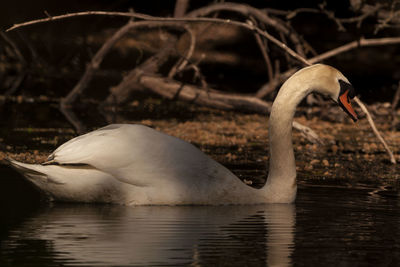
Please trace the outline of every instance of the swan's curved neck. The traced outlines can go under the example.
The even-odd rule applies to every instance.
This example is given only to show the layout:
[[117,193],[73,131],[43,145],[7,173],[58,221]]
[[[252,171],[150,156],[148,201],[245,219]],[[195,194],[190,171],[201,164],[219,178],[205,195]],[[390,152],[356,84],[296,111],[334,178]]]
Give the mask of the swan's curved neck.
[[269,171],[266,187],[270,192],[267,194],[272,194],[278,197],[287,197],[289,203],[291,197],[295,198],[296,190],[296,168],[292,142],[292,123],[296,107],[305,96],[311,92],[310,87],[303,83],[305,81],[299,81],[296,77],[292,77],[283,84],[273,104],[270,115],[269,122],[269,140],[270,146],[269,150],[270,154]]

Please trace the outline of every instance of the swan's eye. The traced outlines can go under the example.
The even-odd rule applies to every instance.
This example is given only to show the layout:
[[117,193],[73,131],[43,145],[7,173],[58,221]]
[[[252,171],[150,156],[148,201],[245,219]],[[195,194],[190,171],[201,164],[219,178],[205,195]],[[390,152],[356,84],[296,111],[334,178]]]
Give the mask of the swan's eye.
[[349,83],[342,80],[339,80],[340,90],[339,96],[343,95],[347,90],[348,92],[348,96],[349,100],[353,99],[355,96],[355,91],[352,85]]
[[354,89],[351,84],[348,83],[343,81],[344,80],[339,80],[340,88],[339,96],[338,98],[338,102],[339,104],[342,108],[353,120],[353,121],[357,121],[357,115],[351,105],[351,99],[355,97]]

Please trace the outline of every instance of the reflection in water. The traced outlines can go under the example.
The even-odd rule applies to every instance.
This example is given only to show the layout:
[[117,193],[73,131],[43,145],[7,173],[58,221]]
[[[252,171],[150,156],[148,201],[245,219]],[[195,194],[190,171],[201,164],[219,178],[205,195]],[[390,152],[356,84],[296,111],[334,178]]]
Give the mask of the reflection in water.
[[[319,266],[322,262],[326,266],[372,266],[396,266],[400,261],[400,201],[398,188],[382,187],[368,185],[355,188],[324,186],[300,186],[296,205],[220,206],[194,206],[174,207],[164,206],[132,207],[105,205],[54,204],[45,206],[31,205],[39,202],[35,196],[28,197],[27,191],[19,191],[23,186],[14,179],[8,180],[2,177],[0,184],[0,266],[107,266],[155,266],[159,265],[184,266]],[[11,181],[15,181],[13,192]]]
[[293,247],[295,218],[293,205],[216,206],[218,207],[196,206],[173,207],[165,206],[129,207],[104,205],[56,205],[45,210],[11,231],[8,237],[2,244],[0,255],[3,261],[17,258],[15,253],[23,250],[27,258],[35,256],[38,265],[51,262],[64,264],[117,266],[128,265],[168,265],[175,266],[179,265],[208,266],[214,265],[243,266],[243,264],[261,266],[290,266]]

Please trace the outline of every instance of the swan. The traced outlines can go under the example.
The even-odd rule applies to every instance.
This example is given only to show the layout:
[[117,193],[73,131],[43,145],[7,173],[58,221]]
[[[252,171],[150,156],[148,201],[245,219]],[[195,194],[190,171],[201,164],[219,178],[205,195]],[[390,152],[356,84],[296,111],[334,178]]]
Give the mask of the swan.
[[295,200],[297,188],[295,159],[292,144],[292,123],[296,107],[304,97],[313,92],[319,93],[330,97],[342,107],[355,122],[357,118],[349,100],[355,96],[353,87],[345,76],[335,68],[322,64],[316,64],[297,71],[282,86],[272,106],[269,121],[270,163],[266,184],[259,190],[245,184],[226,168],[206,155],[192,144],[142,125],[113,124],[74,138],[60,146],[48,158],[43,164],[26,164],[8,158],[9,163],[38,188],[54,200],[80,202],[103,202],[130,205],[211,205],[277,203],[291,203]]

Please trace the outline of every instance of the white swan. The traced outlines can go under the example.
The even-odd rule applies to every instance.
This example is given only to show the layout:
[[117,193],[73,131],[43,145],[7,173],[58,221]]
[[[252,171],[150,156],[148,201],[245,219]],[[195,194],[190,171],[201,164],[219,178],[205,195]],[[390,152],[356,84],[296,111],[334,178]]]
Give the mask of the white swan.
[[55,200],[87,202],[107,202],[131,205],[160,205],[207,204],[215,205],[224,204],[290,203],[295,200],[297,186],[295,162],[292,144],[292,122],[296,107],[305,96],[312,92],[316,92],[329,96],[343,108],[354,121],[358,119],[350,103],[350,98],[354,97],[353,88],[345,76],[331,66],[317,64],[298,71],[283,84],[273,104],[269,121],[270,161],[267,182],[263,188],[256,189],[246,185],[225,167],[210,158],[194,146],[184,141],[141,125],[114,124],[75,138],[62,145],[52,153],[44,164],[25,164],[10,159],[11,165],[24,175],[31,182]]

